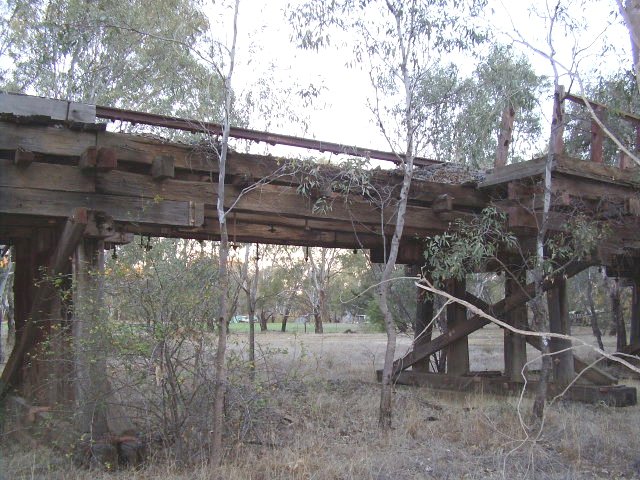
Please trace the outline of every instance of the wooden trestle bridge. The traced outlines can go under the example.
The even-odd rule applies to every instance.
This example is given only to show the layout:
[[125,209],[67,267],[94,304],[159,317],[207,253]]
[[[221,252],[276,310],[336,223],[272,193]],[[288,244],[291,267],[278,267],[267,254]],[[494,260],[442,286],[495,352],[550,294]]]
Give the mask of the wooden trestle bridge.
[[[101,269],[105,250],[116,244],[130,242],[133,234],[207,240],[216,240],[220,234],[216,211],[218,164],[215,148],[208,144],[173,143],[156,137],[109,132],[101,119],[119,120],[197,132],[220,133],[217,125],[69,102],[18,95],[0,95],[0,244],[15,247],[15,276],[14,280],[16,343],[2,374],[2,395],[14,390],[40,406],[73,401],[85,390],[95,390],[91,375],[74,375],[79,385],[68,385],[70,369],[92,368],[88,359],[73,357],[73,339],[82,333],[82,320],[67,313],[44,277],[70,273],[77,284],[74,308],[84,304],[93,313],[99,300],[99,279],[87,273]],[[394,224],[392,205],[382,208],[353,193],[347,203],[336,192],[312,190],[307,197],[297,193],[302,177],[282,167],[288,162],[269,156],[231,152],[227,164],[225,207],[234,207],[227,220],[232,241],[368,249],[376,262],[384,259],[384,237],[390,237]],[[565,280],[592,265],[604,266],[610,276],[628,279],[634,290],[631,343],[640,343],[640,175],[623,154],[617,167],[602,164],[602,132],[596,121],[592,129],[591,161],[568,158],[557,144],[553,164],[553,205],[548,224],[550,233],[567,232],[575,211],[607,226],[609,234],[588,259],[569,264],[561,275],[543,284],[549,292],[550,321],[553,332],[570,333]],[[503,125],[502,158],[485,178],[463,183],[416,179],[412,184],[399,262],[418,268],[423,262],[421,239],[446,231],[455,219],[466,219],[492,204],[508,213],[509,228],[517,235],[523,249],[532,249],[539,226],[545,158],[505,166],[504,158],[508,142],[509,125]],[[511,390],[520,389],[528,339],[518,335],[504,334],[504,372],[474,373],[469,361],[468,335],[489,323],[483,318],[468,315],[464,307],[450,305],[447,312],[448,332],[439,336],[429,331],[416,342],[412,351],[395,362],[397,381],[460,389]],[[448,291],[518,327],[528,329],[527,302],[533,293],[533,285],[526,285],[526,269],[522,257],[508,251],[500,253],[503,265],[511,265],[515,274],[506,276],[505,299],[491,306],[467,292],[463,281],[449,281]],[[593,367],[585,372],[567,394],[574,399],[625,405],[636,403],[635,389],[616,385],[616,379]],[[231,136],[253,140],[400,162],[394,154],[234,128]],[[588,365],[570,352],[558,354],[554,362],[555,386],[563,386]],[[39,362],[35,354],[53,332],[67,332],[69,341],[57,346],[75,361],[68,362]],[[372,172],[371,183],[383,186],[393,200],[400,190],[401,176],[385,171]],[[434,313],[432,303],[419,301],[415,329],[421,332]],[[429,356],[447,350],[447,373],[429,372]],[[431,171],[448,167],[427,159],[417,159],[416,164]],[[313,211],[319,197],[332,204],[330,209]],[[564,350],[566,342],[554,341],[551,350]],[[640,126],[640,119],[628,114],[624,119]],[[582,101],[579,97],[561,96],[560,101]]]

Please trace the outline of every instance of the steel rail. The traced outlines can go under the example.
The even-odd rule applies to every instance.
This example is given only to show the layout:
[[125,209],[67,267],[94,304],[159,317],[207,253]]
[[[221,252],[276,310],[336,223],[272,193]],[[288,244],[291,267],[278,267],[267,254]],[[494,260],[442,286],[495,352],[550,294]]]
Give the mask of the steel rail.
[[[281,134],[277,134],[255,130],[235,127],[231,127],[230,137],[260,142],[296,147],[325,152],[389,161],[400,164],[404,161],[404,156],[390,152],[347,145]],[[136,124],[142,124],[194,132],[222,135],[223,128],[220,124],[169,116],[134,111],[110,107],[96,106],[96,117],[116,121],[124,121]],[[441,164],[444,162],[422,157],[414,157],[414,164],[418,166],[425,166]]]

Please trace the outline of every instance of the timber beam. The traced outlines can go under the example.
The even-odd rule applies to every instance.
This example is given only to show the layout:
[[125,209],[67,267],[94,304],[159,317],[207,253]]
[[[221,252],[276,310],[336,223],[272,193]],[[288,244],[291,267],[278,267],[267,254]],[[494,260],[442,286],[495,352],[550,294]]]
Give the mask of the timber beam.
[[[452,327],[445,333],[437,337],[427,344],[416,346],[401,358],[394,361],[393,375],[395,375],[442,349],[480,329],[489,324],[490,320],[480,315],[476,314]],[[535,293],[535,283],[530,283],[509,296],[483,310],[488,314],[499,318],[531,300]],[[565,269],[564,274],[569,278],[579,273],[590,265],[586,263],[575,263],[570,265]],[[547,291],[555,286],[553,279],[546,279],[542,285],[542,290]]]
[[[486,372],[472,372],[463,376],[458,376],[412,371],[404,371],[396,376],[395,383],[403,385],[417,386],[450,391],[503,395],[519,395],[522,391],[523,383],[511,381],[508,377],[500,375],[492,376],[483,375]],[[637,404],[637,388],[622,385],[604,386],[573,384],[562,397],[568,400],[591,404],[603,404],[608,406],[619,407],[633,406]],[[563,393],[564,389],[563,385],[552,382],[548,384],[547,398],[551,399]],[[526,395],[536,395],[538,381],[529,380],[525,391]],[[381,377],[381,371],[377,371],[379,382]]]
[[0,398],[4,397],[11,389],[18,386],[17,382],[27,354],[34,347],[38,322],[44,321],[50,310],[52,301],[56,296],[55,287],[51,279],[66,270],[70,258],[81,239],[89,221],[87,209],[77,208],[67,221],[59,238],[53,254],[48,263],[47,272],[48,278],[40,285],[35,294],[29,315],[22,329],[19,341],[13,349],[0,378]]

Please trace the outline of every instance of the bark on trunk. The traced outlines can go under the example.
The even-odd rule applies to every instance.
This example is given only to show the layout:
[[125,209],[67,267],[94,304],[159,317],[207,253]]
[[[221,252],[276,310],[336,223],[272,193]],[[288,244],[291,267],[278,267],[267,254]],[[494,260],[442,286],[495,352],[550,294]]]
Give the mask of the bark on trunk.
[[632,293],[632,305],[631,309],[630,332],[630,344],[635,344],[640,342],[640,276],[636,276],[633,280]]
[[74,316],[73,328],[76,401],[78,410],[77,423],[78,430],[82,433],[89,433],[91,438],[101,437],[108,432],[107,413],[107,401],[110,392],[106,375],[106,353],[101,326],[105,322],[104,299],[104,241],[85,238],[76,250],[74,270],[75,275]]
[[267,321],[268,320],[267,316],[264,311],[265,310],[261,310],[260,315],[260,328],[261,332],[264,332],[268,330]]
[[598,347],[602,350],[604,350],[604,346],[602,340],[602,333],[599,327],[599,321],[594,299],[593,294],[593,289],[591,273],[589,270],[587,281],[587,298],[590,318],[590,322],[593,334],[597,341]]
[[613,278],[610,282],[609,294],[611,307],[612,323],[615,327],[616,341],[616,351],[621,352],[627,345],[626,329],[621,304],[619,281]]
[[284,312],[282,322],[281,328],[281,332],[286,332],[287,324],[290,313],[290,307],[291,306],[287,305]]
[[318,293],[318,310],[319,310],[315,316],[315,330],[314,330],[316,334],[323,334],[323,325],[326,320],[327,322],[327,316],[326,293],[324,289],[320,289]]

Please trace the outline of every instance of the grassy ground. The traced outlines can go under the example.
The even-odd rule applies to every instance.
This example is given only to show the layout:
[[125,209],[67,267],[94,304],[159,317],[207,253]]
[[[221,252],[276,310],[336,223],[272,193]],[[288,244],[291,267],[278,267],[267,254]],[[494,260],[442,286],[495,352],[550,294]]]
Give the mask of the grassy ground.
[[[143,470],[109,473],[89,472],[72,467],[68,459],[45,447],[33,448],[3,442],[0,478],[85,479],[228,479],[232,480],[301,479],[336,479],[394,480],[417,479],[589,479],[640,478],[640,407],[630,407],[622,409],[559,402],[547,408],[547,417],[541,434],[530,428],[530,400],[519,404],[517,398],[435,392],[428,389],[398,386],[395,393],[394,429],[384,437],[377,428],[377,409],[379,390],[372,372],[381,365],[386,336],[379,334],[325,334],[265,332],[257,334],[259,376],[271,379],[269,389],[260,393],[263,403],[251,416],[252,428],[246,431],[232,422],[227,433],[224,465],[219,471],[203,465],[184,467],[159,461]],[[473,370],[500,368],[501,362],[501,332],[488,327],[470,338]],[[239,355],[246,350],[246,333],[233,333],[230,339],[230,347]],[[398,355],[411,346],[409,337],[400,337]],[[589,339],[589,331],[578,330],[580,336]],[[607,342],[610,347],[613,339],[607,336]]]

